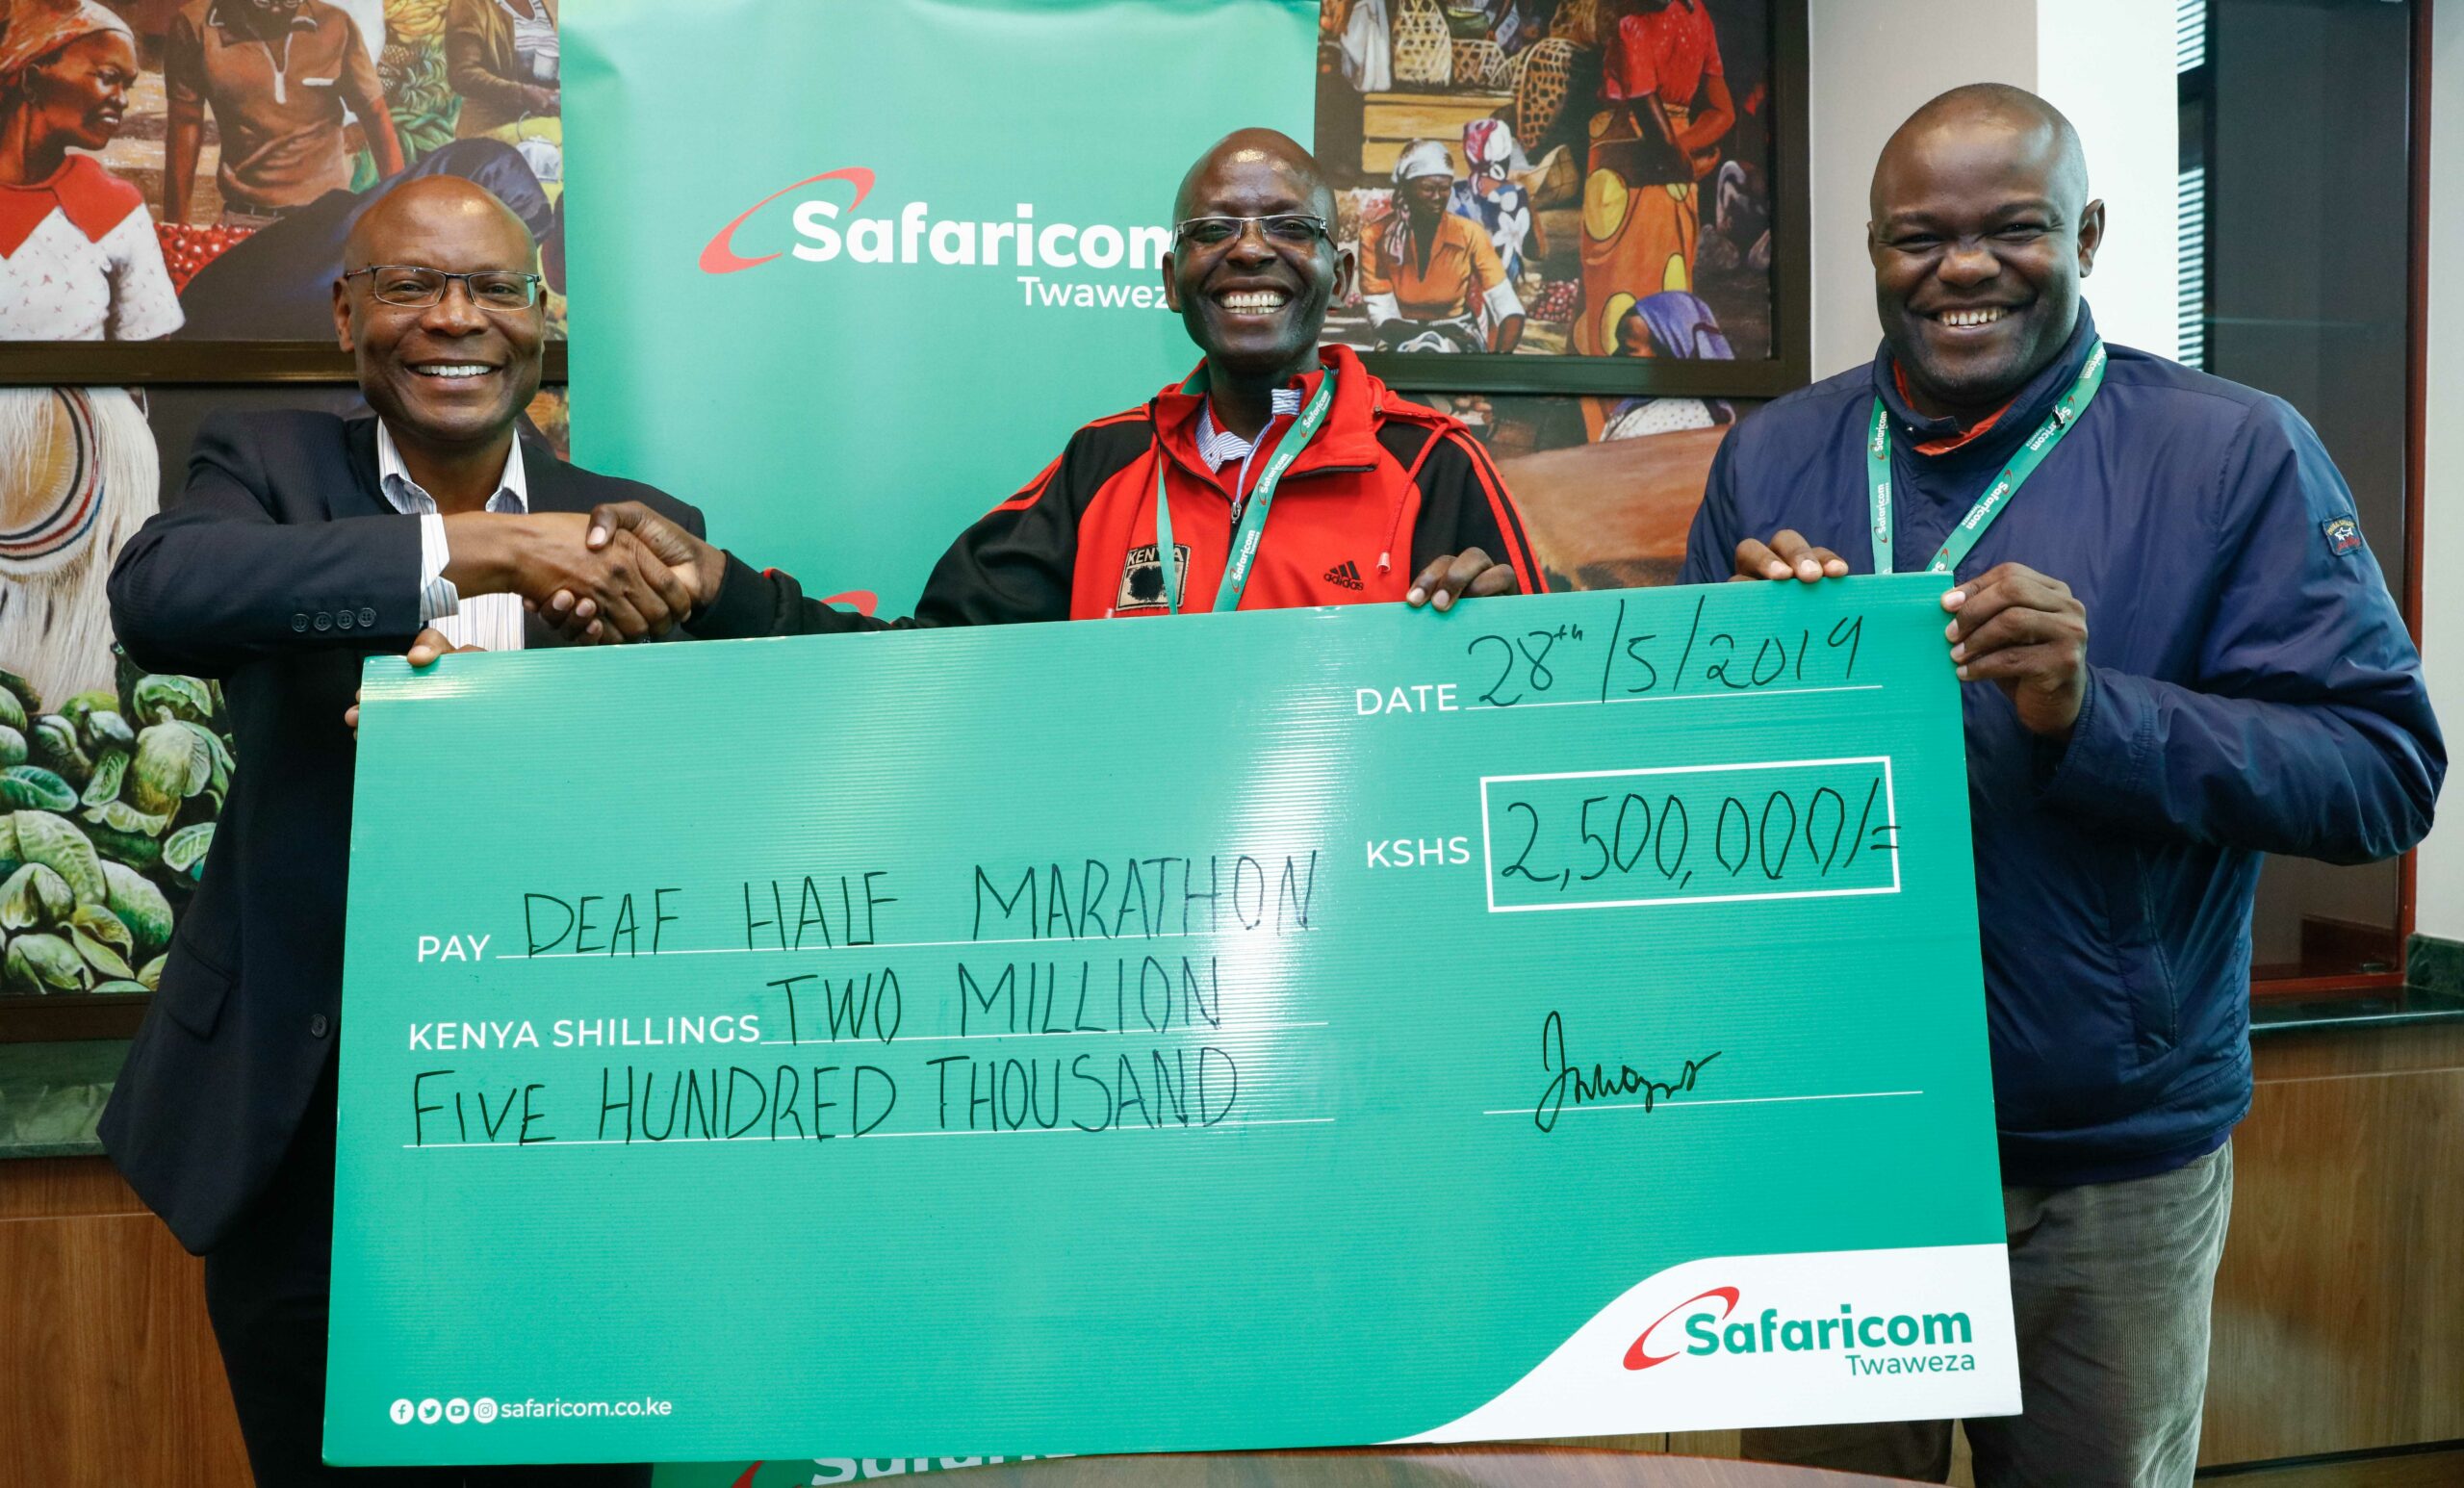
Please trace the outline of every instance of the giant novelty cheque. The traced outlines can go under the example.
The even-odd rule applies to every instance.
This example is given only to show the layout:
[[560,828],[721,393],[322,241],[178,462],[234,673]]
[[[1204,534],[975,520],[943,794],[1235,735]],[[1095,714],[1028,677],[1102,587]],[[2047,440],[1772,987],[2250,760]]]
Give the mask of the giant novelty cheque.
[[1957,680],[1941,653],[1938,576],[1476,600],[1447,614],[1372,607],[445,658],[427,673],[369,663],[354,861],[460,865],[410,893],[399,874],[353,873],[348,932],[326,1451],[346,1464],[1169,1450],[1544,1436],[2004,1413],[2018,1407],[1984,1024]]

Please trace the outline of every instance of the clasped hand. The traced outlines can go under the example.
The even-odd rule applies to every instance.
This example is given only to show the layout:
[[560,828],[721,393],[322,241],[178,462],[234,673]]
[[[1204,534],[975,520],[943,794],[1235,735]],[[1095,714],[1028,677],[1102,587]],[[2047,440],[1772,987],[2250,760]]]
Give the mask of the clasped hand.
[[[715,563],[706,557],[700,573],[691,565],[692,550],[672,544],[673,560],[609,518],[610,506],[585,517],[577,513],[459,514],[446,518],[449,559],[445,575],[462,594],[513,593],[572,642],[598,644],[657,637],[706,603],[718,577]],[[475,646],[456,646],[432,628],[418,634],[405,658],[415,669],[425,669],[442,654],[483,650]],[[357,692],[343,720],[355,735],[360,714]]]
[[[1942,595],[1941,604],[1953,616],[1944,629],[1951,658],[1962,681],[1993,681],[2013,703],[2022,726],[2040,736],[2066,741],[2084,705],[2088,671],[2086,608],[2065,583],[2019,563],[2005,562]],[[1732,581],[1797,579],[1809,583],[1848,575],[1849,565],[1832,551],[1812,545],[1793,530],[1783,530],[1766,542],[1748,538],[1736,545]]]
[[569,639],[596,643],[658,637],[686,617],[696,605],[696,575],[669,564],[632,532],[595,532],[596,518],[574,513],[471,514],[446,518],[450,560],[445,574],[463,594],[510,593],[521,595],[526,608],[546,612],[561,595],[568,609],[580,608],[581,623],[566,628]]

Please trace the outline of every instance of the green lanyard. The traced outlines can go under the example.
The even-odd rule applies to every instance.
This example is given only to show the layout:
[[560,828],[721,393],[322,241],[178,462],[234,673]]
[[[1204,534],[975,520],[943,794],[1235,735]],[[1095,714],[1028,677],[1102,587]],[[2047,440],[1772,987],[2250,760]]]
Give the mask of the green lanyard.
[[[1300,454],[1324,422],[1337,385],[1335,369],[1326,367],[1320,385],[1301,411],[1292,431],[1282,440],[1249,496],[1232,542],[1223,577],[1213,607],[1219,612],[1237,609],[1252,569],[1275,489],[1288,467]],[[1156,524],[1158,560],[1161,566],[1163,599],[1168,612],[1178,613],[1175,552],[1166,483],[1168,461],[1159,446]],[[1204,394],[1207,384],[1206,369],[1202,367],[1182,387],[1183,394]]]
[[[2101,340],[2095,342],[2077,380],[2040,427],[1948,536],[1928,566],[1928,573],[1951,576],[2015,494],[2083,413],[2099,388],[2108,359]],[[1876,574],[1894,573],[1892,483],[1886,408],[1879,397],[1874,401],[1868,445],[1868,460],[1874,566]]]

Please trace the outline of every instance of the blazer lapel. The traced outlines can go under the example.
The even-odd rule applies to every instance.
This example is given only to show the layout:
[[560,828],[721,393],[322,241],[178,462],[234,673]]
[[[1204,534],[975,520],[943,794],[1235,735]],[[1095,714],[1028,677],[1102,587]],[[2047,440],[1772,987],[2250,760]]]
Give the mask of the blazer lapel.
[[347,486],[330,491],[327,498],[328,514],[336,520],[395,512],[395,508],[383,496],[378,471],[377,420],[372,416],[346,420],[343,424],[347,465],[351,478]]
[[587,513],[595,503],[584,482],[576,478],[576,472],[541,441],[521,435],[524,464],[531,510]]

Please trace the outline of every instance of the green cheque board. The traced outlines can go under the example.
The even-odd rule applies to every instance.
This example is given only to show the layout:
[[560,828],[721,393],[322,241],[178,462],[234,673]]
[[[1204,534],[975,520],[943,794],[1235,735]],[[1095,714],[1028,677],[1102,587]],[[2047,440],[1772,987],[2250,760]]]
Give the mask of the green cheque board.
[[387,659],[368,666],[350,891],[326,1451],[346,1464],[1102,1452],[1514,1437],[2004,1413],[2018,1407],[1983,1013],[1958,687],[1940,641],[1939,578],[1913,577],[1473,601],[1445,615],[1396,606],[448,658],[424,676]]

